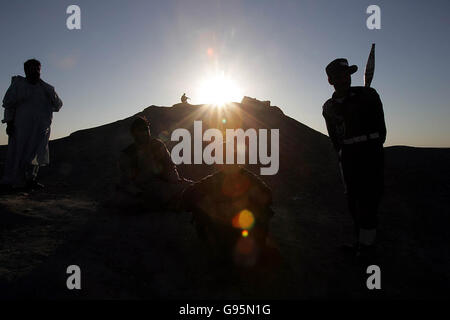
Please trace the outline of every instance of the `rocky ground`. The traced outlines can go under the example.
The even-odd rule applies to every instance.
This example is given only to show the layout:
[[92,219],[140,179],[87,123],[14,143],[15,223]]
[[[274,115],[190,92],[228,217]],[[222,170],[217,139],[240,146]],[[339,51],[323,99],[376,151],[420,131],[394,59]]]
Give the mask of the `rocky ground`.
[[[268,298],[281,299],[448,298],[450,286],[449,226],[450,190],[449,149],[397,147],[386,148],[386,190],[380,210],[378,261],[382,274],[382,290],[375,292],[366,289],[366,268],[339,248],[342,243],[351,241],[352,228],[343,196],[337,168],[336,157],[326,136],[286,116],[276,107],[261,109],[238,104],[226,111],[200,106],[149,107],[142,112],[151,120],[152,134],[165,141],[169,149],[173,147],[168,133],[180,126],[192,131],[193,120],[203,119],[205,128],[219,126],[225,122],[230,128],[280,128],[280,169],[277,175],[263,177],[274,193],[273,217],[267,246],[258,265],[250,268],[237,268],[215,258],[209,253],[207,244],[198,238],[189,213],[157,212],[135,215],[125,212],[113,214],[102,205],[112,191],[117,180],[117,159],[120,152],[130,142],[129,129],[132,117],[99,127],[80,131],[50,143],[51,165],[41,171],[41,178],[46,187],[43,191],[0,196],[0,298],[89,299],[154,298],[173,299],[213,299]],[[82,272],[82,291],[69,291],[66,287],[68,265],[79,265]],[[178,169],[184,177],[196,180],[210,173],[213,167],[204,165],[180,165]],[[0,146],[0,162],[4,161],[6,148]],[[259,168],[250,168],[256,174]]]
[[[275,205],[268,248],[259,266],[250,268],[235,268],[217,261],[210,254],[205,244],[198,238],[189,213],[159,212],[137,215],[112,215],[94,200],[80,194],[43,191],[33,194],[20,194],[0,197],[2,221],[0,256],[0,290],[2,298],[101,299],[158,298],[169,299],[227,299],[260,298],[288,299],[319,298],[413,298],[448,297],[449,279],[448,258],[441,255],[446,246],[430,248],[407,235],[401,216],[389,210],[389,197],[384,203],[381,215],[379,262],[382,272],[382,290],[375,293],[365,289],[365,267],[350,256],[342,252],[338,245],[351,234],[351,224],[344,210],[331,210],[321,205],[319,199],[307,194],[302,194],[282,205]],[[66,267],[73,264],[79,265],[82,271],[82,291],[70,291],[66,289]]]

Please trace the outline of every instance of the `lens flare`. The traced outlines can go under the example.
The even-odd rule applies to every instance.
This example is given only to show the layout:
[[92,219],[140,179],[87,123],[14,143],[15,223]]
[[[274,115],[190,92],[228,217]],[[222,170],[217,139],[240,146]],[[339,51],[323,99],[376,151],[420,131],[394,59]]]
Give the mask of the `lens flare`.
[[243,229],[246,231],[248,236],[248,230],[250,230],[253,226],[255,222],[254,216],[251,211],[245,209],[240,212],[233,218],[232,223],[233,227]]
[[242,235],[244,238],[248,236],[249,232],[248,234],[248,230],[243,230],[242,233]]

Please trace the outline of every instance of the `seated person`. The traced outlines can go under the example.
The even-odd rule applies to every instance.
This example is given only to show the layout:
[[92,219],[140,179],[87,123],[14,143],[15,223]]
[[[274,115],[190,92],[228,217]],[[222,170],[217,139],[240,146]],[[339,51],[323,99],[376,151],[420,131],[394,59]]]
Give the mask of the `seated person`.
[[155,210],[166,209],[179,209],[179,202],[183,189],[192,182],[180,177],[176,168],[165,145],[162,141],[151,136],[148,122],[145,118],[139,117],[133,121],[130,130],[135,141],[122,151],[119,159],[120,179],[113,201],[117,207],[124,208],[137,207],[143,209],[151,209]]

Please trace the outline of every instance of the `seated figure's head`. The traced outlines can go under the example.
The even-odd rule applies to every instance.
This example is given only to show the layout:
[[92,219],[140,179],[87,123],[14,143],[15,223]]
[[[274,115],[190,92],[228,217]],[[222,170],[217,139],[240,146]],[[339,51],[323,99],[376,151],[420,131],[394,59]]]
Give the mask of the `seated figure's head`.
[[147,144],[150,140],[150,129],[148,120],[144,117],[139,117],[135,119],[131,125],[130,130],[136,144],[139,145],[143,145]]

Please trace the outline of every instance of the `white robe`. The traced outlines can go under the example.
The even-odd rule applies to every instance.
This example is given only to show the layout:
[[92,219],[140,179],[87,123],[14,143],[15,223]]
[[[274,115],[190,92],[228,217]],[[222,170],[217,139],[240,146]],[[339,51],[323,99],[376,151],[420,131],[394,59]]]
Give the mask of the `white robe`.
[[5,109],[3,122],[13,122],[15,127],[13,134],[9,136],[7,155],[2,183],[17,185],[23,183],[26,167],[31,164],[41,166],[49,164],[49,153],[48,144],[53,113],[59,111],[62,106],[62,102],[56,93],[54,87],[41,80],[36,84],[30,84],[23,76],[13,76],[10,85],[3,99],[3,106]]

